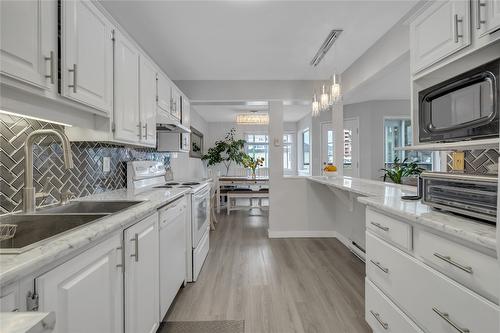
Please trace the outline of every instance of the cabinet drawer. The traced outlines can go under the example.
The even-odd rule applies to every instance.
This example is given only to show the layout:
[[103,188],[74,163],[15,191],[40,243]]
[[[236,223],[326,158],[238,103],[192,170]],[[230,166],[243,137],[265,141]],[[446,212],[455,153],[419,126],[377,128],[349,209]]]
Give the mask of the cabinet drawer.
[[366,210],[366,227],[384,239],[404,249],[408,250],[412,250],[412,226],[404,222],[392,218],[369,209]]
[[438,272],[418,261],[367,231],[367,276],[378,287],[396,304],[425,331],[436,333],[449,333],[457,331],[454,325],[466,332],[499,332],[499,323],[498,318],[500,314],[498,306],[485,299]]
[[388,332],[399,333],[403,332],[408,333],[423,333],[413,321],[412,321],[367,278],[365,281],[365,319],[374,332]]
[[426,263],[451,278],[470,288],[479,294],[492,301],[498,304],[498,295],[500,295],[500,270],[498,265],[496,259],[487,255],[446,239],[425,231],[416,229],[414,232],[414,250],[415,256],[421,259]]

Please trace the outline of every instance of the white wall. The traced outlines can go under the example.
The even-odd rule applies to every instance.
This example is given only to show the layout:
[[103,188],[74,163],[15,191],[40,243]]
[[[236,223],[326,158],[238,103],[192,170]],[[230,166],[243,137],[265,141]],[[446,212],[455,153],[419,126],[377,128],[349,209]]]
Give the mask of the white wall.
[[[189,153],[173,153],[171,159],[171,167],[175,178],[180,179],[189,179],[206,177],[207,171],[206,172],[205,162],[198,158],[189,157]],[[197,113],[195,107],[191,106],[190,113],[191,126],[204,134],[204,138],[203,143],[205,153],[207,149],[207,135],[209,130],[207,122]]]
[[344,105],[344,118],[358,117],[359,121],[359,143],[360,151],[359,155],[360,173],[360,177],[377,180],[381,180],[382,172],[379,170],[384,167],[383,155],[384,151],[384,134],[383,123],[385,117],[406,117],[410,118],[410,100],[389,100],[387,101],[371,101],[354,104]]

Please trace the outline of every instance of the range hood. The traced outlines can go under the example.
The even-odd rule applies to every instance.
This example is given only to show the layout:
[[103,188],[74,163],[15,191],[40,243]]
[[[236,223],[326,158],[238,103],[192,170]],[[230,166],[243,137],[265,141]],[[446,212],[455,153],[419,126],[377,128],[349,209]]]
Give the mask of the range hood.
[[183,125],[176,119],[162,112],[158,112],[156,119],[156,130],[160,132],[179,133],[190,133],[191,131],[189,128]]

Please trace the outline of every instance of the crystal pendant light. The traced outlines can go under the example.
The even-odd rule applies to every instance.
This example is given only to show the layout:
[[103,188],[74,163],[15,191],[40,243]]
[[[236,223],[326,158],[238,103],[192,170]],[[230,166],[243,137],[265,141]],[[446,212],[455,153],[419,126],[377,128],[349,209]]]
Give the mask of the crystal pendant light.
[[320,97],[320,110],[323,111],[327,110],[329,106],[329,96],[326,92],[325,86],[323,83],[322,89],[322,93]]
[[319,102],[318,102],[316,93],[315,92],[313,96],[312,107],[312,116],[318,116],[320,111]]
[[340,102],[341,98],[341,94],[340,79],[338,75],[337,74],[333,74],[332,79],[332,83],[330,91],[330,105],[336,104],[336,103]]

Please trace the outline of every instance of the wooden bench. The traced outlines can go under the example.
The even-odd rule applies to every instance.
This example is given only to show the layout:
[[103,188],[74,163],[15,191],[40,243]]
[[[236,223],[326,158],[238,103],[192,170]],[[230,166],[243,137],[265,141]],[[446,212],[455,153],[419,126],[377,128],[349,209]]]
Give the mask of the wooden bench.
[[[229,215],[231,211],[236,210],[245,210],[255,208],[253,207],[263,208],[262,203],[262,198],[269,198],[269,189],[265,188],[266,189],[261,189],[257,191],[239,189],[230,191],[227,192],[227,203],[226,207],[227,211],[227,215]],[[235,203],[237,199],[250,199],[250,206],[239,206]],[[252,205],[252,199],[258,199],[259,204],[256,206]]]

